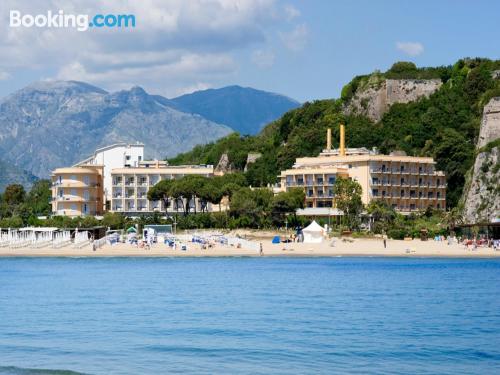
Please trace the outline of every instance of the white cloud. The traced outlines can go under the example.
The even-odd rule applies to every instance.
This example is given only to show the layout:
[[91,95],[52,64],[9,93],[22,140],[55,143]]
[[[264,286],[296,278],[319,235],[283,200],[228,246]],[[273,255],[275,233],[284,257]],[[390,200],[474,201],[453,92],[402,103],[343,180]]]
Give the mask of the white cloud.
[[8,72],[0,71],[0,81],[9,79],[10,78],[10,74]]
[[192,93],[196,91],[205,90],[212,88],[212,85],[204,82],[196,82],[198,83],[184,87],[179,88],[174,94],[173,97],[182,96],[180,95],[188,94]]
[[289,21],[291,21],[296,18],[300,16],[300,11],[292,5],[289,4],[284,6],[284,10],[286,18]]
[[286,48],[296,52],[303,50],[306,46],[309,32],[307,26],[304,24],[300,24],[295,27],[292,31],[288,32],[279,32],[280,37]]
[[[14,78],[18,72],[28,70],[37,71],[40,77],[83,80],[110,90],[136,84],[143,86],[148,90],[160,92],[166,95],[174,95],[201,82],[206,85],[214,85],[217,80],[229,80],[237,71],[238,67],[234,56],[243,48],[266,51],[269,37],[286,25],[287,20],[297,17],[300,12],[292,7],[285,7],[285,16],[277,0],[145,0],[141,1],[115,0],[43,0],[35,2],[20,2],[12,0],[0,1],[0,73],[7,70]],[[66,14],[75,13],[93,14],[101,13],[135,14],[137,26],[133,29],[94,29],[84,32],[68,29],[9,28],[9,9],[19,9],[22,13],[45,14],[49,10],[55,11],[62,9]],[[260,66],[272,65],[274,57],[273,53],[264,52],[255,54],[255,63]],[[290,36],[283,34],[283,38],[292,43],[294,37],[297,41],[294,48],[301,48],[300,36],[295,29]]]
[[421,43],[417,42],[397,42],[396,45],[397,49],[410,56],[417,56],[423,53],[424,49],[424,47]]
[[273,66],[275,59],[275,55],[272,51],[266,50],[255,50],[252,54],[251,59],[254,64],[261,68],[268,68],[272,66]]

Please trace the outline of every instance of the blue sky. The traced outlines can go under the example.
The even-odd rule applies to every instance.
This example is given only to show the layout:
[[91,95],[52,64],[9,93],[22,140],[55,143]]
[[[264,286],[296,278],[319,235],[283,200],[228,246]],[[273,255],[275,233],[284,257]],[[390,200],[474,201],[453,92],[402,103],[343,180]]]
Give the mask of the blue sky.
[[[223,0],[175,0],[157,1],[93,0],[83,1],[45,0],[36,2],[7,0],[0,3],[0,98],[36,80],[69,79],[86,81],[110,91],[129,88],[139,84],[149,92],[171,97],[199,89],[236,84],[281,93],[301,101],[340,96],[341,87],[356,75],[389,68],[393,62],[403,60],[415,62],[419,66],[447,65],[466,55],[500,59],[499,28],[500,1],[363,1]],[[13,9],[34,15],[62,9],[67,13],[123,13],[136,15],[137,28],[124,30],[92,30],[81,32],[75,30],[40,28],[9,28],[9,12]]]

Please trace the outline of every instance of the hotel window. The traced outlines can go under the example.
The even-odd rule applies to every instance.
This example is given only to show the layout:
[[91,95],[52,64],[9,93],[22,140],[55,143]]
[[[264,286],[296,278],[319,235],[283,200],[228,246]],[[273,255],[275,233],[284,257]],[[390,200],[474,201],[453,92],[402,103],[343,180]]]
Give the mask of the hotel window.
[[437,179],[437,186],[440,186],[440,179]]
[[374,196],[378,196],[378,189],[372,189],[372,195]]
[[62,198],[63,198],[64,192],[64,190],[63,189],[59,189],[58,191],[59,193],[59,197]]
[[72,196],[76,196],[77,194],[76,189],[71,189],[71,194]]
[[72,181],[76,181],[77,180],[76,175],[71,175],[70,178]]
[[372,184],[377,185],[379,182],[378,178],[372,178]]
[[328,184],[329,183],[331,185],[335,184],[335,180],[336,180],[335,176],[329,176]]
[[405,191],[403,190],[402,189],[400,193],[401,197],[404,197],[405,195]]
[[385,197],[386,195],[386,191],[382,191],[382,197]]
[[386,167],[384,163],[382,166],[382,172],[385,172],[386,171]]
[[334,195],[333,189],[331,188],[329,188],[328,191],[328,195],[329,197],[333,197]]
[[400,171],[403,172],[404,172],[405,168],[404,165],[401,165],[400,167]]
[[126,159],[128,162],[131,158],[131,156],[130,155],[126,155]]
[[400,181],[402,186],[403,185],[405,184],[405,179],[403,178],[402,177]]
[[433,198],[433,192],[428,192],[428,198]]
[[77,209],[77,208],[76,204],[71,204],[71,209],[72,211],[76,211]]
[[90,191],[86,190],[84,192],[84,200],[88,201],[90,198],[89,192]]
[[318,190],[318,195],[319,197],[323,197],[323,190],[321,189]]
[[439,199],[441,196],[440,192],[437,192],[437,198]]
[[90,180],[89,176],[84,176],[83,179],[84,184],[89,185],[90,181]]
[[314,190],[310,189],[308,191],[308,197],[312,197],[314,194],[313,195],[313,191]]
[[304,182],[303,178],[298,178],[297,183],[299,185],[303,185],[304,183]]
[[410,204],[410,210],[415,210],[416,208],[415,204]]
[[317,184],[321,185],[322,183],[323,185],[323,177],[317,177],[316,181],[317,179]]

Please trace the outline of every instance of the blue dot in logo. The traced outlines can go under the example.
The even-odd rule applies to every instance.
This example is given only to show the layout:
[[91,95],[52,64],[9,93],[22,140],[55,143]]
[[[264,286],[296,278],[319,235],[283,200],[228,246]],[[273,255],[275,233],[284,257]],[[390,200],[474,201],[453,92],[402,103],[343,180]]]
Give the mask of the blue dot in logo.
[[89,24],[89,27],[93,27],[93,23],[91,21]]

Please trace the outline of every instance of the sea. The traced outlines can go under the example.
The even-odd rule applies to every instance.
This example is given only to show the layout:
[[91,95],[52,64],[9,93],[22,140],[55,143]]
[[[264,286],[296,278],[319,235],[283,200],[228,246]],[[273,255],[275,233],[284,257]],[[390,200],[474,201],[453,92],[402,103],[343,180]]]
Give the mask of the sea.
[[0,258],[0,374],[18,375],[129,374],[476,374],[500,374],[500,260],[490,259],[385,258],[242,258]]

